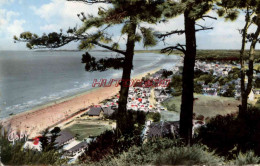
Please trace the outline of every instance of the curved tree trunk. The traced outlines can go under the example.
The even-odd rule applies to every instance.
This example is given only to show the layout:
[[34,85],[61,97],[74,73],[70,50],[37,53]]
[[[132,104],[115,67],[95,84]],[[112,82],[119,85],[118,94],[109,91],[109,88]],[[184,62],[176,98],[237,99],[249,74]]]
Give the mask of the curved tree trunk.
[[[260,32],[260,24],[259,26],[258,24],[257,29],[254,34],[253,37],[250,47],[249,55],[248,66],[248,73],[247,71],[248,83],[246,87],[245,86],[244,80],[245,79],[241,80],[241,89],[242,103],[242,107],[241,105],[239,115],[242,116],[243,116],[246,111],[247,111],[248,97],[251,92],[253,85],[253,81],[254,63],[255,58],[254,54],[257,41],[258,43],[258,39]],[[245,73],[243,72],[244,73],[243,77],[240,78],[245,78]],[[243,87],[243,91],[242,89]]]
[[196,35],[195,24],[195,20],[189,17],[189,12],[187,11],[184,13],[185,23],[186,46],[186,51],[184,59],[183,75],[182,92],[182,102],[181,106],[180,123],[180,132],[181,138],[183,138],[186,144],[189,145],[191,144],[192,135],[192,131],[193,123],[192,125],[193,115],[193,100],[194,98],[193,94],[194,82],[194,70],[196,54]]
[[245,64],[244,52],[245,54],[246,37],[248,33],[248,29],[250,25],[249,26],[250,18],[250,14],[248,9],[247,12],[245,19],[246,22],[244,28],[242,30],[242,44],[240,52],[240,56],[241,74],[241,104],[242,104],[239,108],[239,114],[242,115],[244,111],[245,113],[247,110],[247,105],[248,95],[246,94],[245,79]]
[[130,126],[128,126],[127,121],[128,121],[127,114],[127,101],[129,89],[130,82],[131,76],[131,72],[133,65],[133,60],[135,43],[135,39],[136,27],[137,27],[136,23],[131,22],[131,30],[129,30],[128,35],[127,43],[126,47],[126,52],[123,70],[121,87],[120,91],[119,104],[118,110],[117,125],[117,131],[121,133],[122,134],[126,134],[129,129]]

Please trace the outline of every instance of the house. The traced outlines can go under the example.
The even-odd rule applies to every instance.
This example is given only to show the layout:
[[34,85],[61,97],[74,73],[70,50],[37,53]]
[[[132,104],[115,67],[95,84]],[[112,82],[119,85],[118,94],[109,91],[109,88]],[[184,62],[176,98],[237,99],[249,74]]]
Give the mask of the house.
[[102,117],[104,115],[110,116],[111,115],[116,111],[113,109],[114,107],[112,109],[112,105],[111,107],[91,107],[88,113],[89,116],[92,117]]
[[253,89],[253,91],[255,95],[259,95],[260,94],[260,90],[258,89]]
[[210,90],[210,89],[209,85],[203,85],[202,87],[204,92],[205,91]]
[[102,110],[103,112],[102,107],[91,107],[89,111],[88,110],[88,115],[91,117],[101,117],[102,115]]
[[154,89],[156,90],[154,90],[155,98],[158,102],[162,102],[163,101],[169,97],[165,90]]
[[82,142],[80,143],[75,146],[71,148],[66,151],[66,154],[70,156],[74,156],[82,152],[84,152],[84,150],[88,147],[88,143],[86,142]]
[[197,81],[198,84],[203,85],[205,84],[205,81]]
[[76,137],[75,136],[75,135],[68,131],[64,130],[60,132],[58,137],[56,138],[55,143],[57,143],[58,146],[62,146],[68,144],[73,141],[74,141]]
[[166,122],[162,121],[161,122],[153,123],[152,124],[148,126],[147,135],[148,139],[158,138],[169,137],[175,137],[179,135],[179,121],[169,122],[170,121]]
[[103,107],[102,110],[103,110],[103,114],[109,116],[110,116],[116,111],[110,107]]
[[249,102],[250,101],[254,101],[255,99],[255,95],[253,90],[252,89],[248,97]]
[[224,70],[223,72],[222,70],[222,75],[224,76],[228,76],[228,71]]
[[203,93],[204,95],[213,96],[217,96],[217,89],[211,88],[209,90],[205,90],[205,92],[203,89]]

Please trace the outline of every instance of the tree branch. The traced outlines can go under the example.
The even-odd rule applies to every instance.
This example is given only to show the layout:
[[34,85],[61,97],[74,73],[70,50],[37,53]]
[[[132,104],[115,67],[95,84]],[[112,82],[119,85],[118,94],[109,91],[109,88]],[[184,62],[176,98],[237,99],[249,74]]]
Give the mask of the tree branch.
[[161,53],[165,53],[169,52],[170,55],[173,51],[173,50],[177,50],[183,52],[185,54],[186,53],[186,49],[183,47],[186,47],[186,45],[176,44],[178,45],[174,46],[167,47],[161,50]]
[[196,32],[204,30],[212,30],[213,28],[214,27],[209,27],[203,26],[199,24],[195,24],[200,27],[202,28],[200,29],[196,29]]
[[[47,36],[48,35],[44,35],[41,37],[33,37],[27,38],[23,36],[19,38],[15,38],[15,43],[16,41],[21,42],[27,42],[27,47],[29,47],[30,49],[34,49],[53,48],[58,48],[63,46],[73,41],[78,41],[85,40],[92,37],[91,35],[85,35],[81,34],[79,35],[75,34],[71,35],[67,34],[68,35],[62,34],[58,34],[54,32],[55,33],[51,33]],[[92,44],[93,44],[112,51],[125,55],[126,54],[125,52],[109,46],[103,44],[98,42],[98,36],[94,38],[92,38],[94,39],[88,42]]]
[[104,45],[95,41],[92,41],[94,42],[90,42],[93,44],[107,49],[124,55],[126,54],[126,52],[113,48],[106,45]]
[[158,38],[163,40],[164,41],[166,37],[170,36],[171,35],[178,34],[176,35],[181,35],[185,33],[185,30],[173,30],[175,31],[168,32],[164,34],[159,33],[154,35],[157,37],[158,37]]
[[208,15],[204,15],[203,14],[202,19],[204,18],[208,18],[216,20],[218,19],[215,17],[213,17]]

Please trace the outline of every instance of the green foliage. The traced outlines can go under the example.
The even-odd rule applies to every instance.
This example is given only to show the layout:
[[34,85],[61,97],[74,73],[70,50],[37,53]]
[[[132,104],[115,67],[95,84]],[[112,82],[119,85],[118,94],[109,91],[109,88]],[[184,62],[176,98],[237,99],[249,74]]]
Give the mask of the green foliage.
[[82,63],[86,64],[85,65],[85,70],[88,71],[92,72],[95,71],[105,71],[111,68],[116,69],[118,69],[117,70],[122,68],[124,64],[124,58],[102,58],[98,60],[96,60],[96,58],[92,56],[87,52],[86,53],[82,55]]
[[163,79],[164,78],[168,78],[166,77],[173,75],[173,72],[171,71],[164,70],[162,74]]
[[235,95],[235,86],[233,85],[229,85],[229,87],[223,95],[225,97],[234,97]]
[[113,43],[112,48],[115,49],[120,49],[120,47],[118,43]]
[[56,142],[55,142],[58,136],[60,136],[59,134],[61,130],[60,129],[59,127],[55,127],[54,129],[49,132],[49,130],[47,129],[44,131],[43,131],[42,135],[39,139],[39,140],[41,143],[41,147],[43,152],[46,152],[54,150],[59,150],[63,147],[59,147]]
[[104,18],[100,17],[97,17],[89,16],[88,19],[84,20],[84,22],[80,29],[77,30],[76,33],[77,34],[79,35],[84,33],[88,30],[93,27],[99,28],[100,27],[104,24]]
[[226,16],[225,17],[226,20],[229,20],[234,21],[238,18],[239,12],[238,10],[233,10],[229,12],[228,12]]
[[225,13],[225,10],[222,8],[221,8],[217,10],[217,13],[219,17],[223,17]]
[[237,157],[233,162],[232,160],[232,164],[237,165],[245,165],[260,164],[260,157],[255,155],[256,154],[252,151],[247,151],[249,152],[243,153],[240,152]]
[[62,154],[55,150],[40,152],[36,150],[30,149],[25,149],[24,146],[24,142],[16,142],[13,146],[5,137],[1,136],[0,140],[1,154],[1,160],[3,164],[10,165],[43,165],[41,164],[48,165],[60,165],[65,164],[67,163],[67,159],[62,159]]
[[167,102],[163,102],[162,104],[165,108],[166,106],[166,109],[169,111],[178,112],[177,109],[176,105],[174,105],[176,104],[170,101],[165,101]]
[[161,118],[161,114],[160,113],[156,113],[150,112],[146,115],[146,119],[152,120],[154,122],[159,122]]
[[242,116],[238,117],[234,115],[220,116],[213,118],[205,126],[201,127],[198,135],[197,140],[200,140],[203,144],[207,145],[210,149],[215,150],[217,154],[225,156],[229,158],[233,158],[240,152],[244,153],[251,150],[255,152],[258,155],[260,155],[260,144],[259,137],[260,123],[258,119],[260,118],[260,110],[256,108],[249,108],[247,112]]
[[202,88],[203,88],[201,84],[198,84],[196,81],[194,84],[194,93],[201,94],[202,92]]
[[174,96],[178,96],[181,95],[182,91],[182,76],[180,75],[173,75],[172,79],[169,85],[169,88],[174,88],[174,92],[173,94]]
[[144,47],[155,46],[157,44],[157,40],[155,39],[155,35],[153,33],[151,28],[147,28],[141,27],[140,29],[143,36],[143,41]]
[[204,81],[207,86],[209,83],[213,83],[213,82],[215,78],[216,77],[211,74],[207,73],[205,74],[200,75],[198,78],[195,78],[197,82],[198,81]]
[[256,78],[254,84],[254,85],[256,88],[260,88],[260,78]]
[[149,141],[141,146],[139,147],[131,147],[128,151],[123,153],[116,157],[112,157],[100,162],[91,164],[96,165],[110,165],[121,166],[142,165],[179,165],[210,164],[218,164],[223,163],[222,159],[216,156],[215,156],[213,152],[208,152],[205,147],[197,145],[190,147],[186,147],[182,146],[178,140],[163,139],[159,139],[155,141]]
[[194,145],[190,147],[174,147],[170,149],[164,151],[164,153],[158,156],[155,161],[154,163],[157,165],[204,165],[202,164],[211,165],[223,163],[223,159],[222,159],[217,156],[212,152],[208,152],[203,146],[198,145]]

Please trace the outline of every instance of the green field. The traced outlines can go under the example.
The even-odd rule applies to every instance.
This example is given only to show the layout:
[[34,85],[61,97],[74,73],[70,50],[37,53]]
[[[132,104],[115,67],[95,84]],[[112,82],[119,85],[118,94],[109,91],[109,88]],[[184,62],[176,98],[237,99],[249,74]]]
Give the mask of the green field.
[[87,138],[91,136],[97,136],[101,134],[102,133],[107,130],[111,130],[111,127],[107,125],[96,124],[85,122],[82,121],[81,123],[73,124],[73,125],[66,128],[65,130],[69,131],[74,134],[77,135],[78,135],[78,140],[81,141],[85,138]]
[[179,113],[179,112],[161,111],[161,120],[166,121],[179,121],[180,118]]
[[[202,115],[205,117],[213,117],[217,115],[225,115],[231,113],[237,112],[238,110],[238,105],[241,103],[233,98],[221,97],[215,97],[200,95],[197,94],[193,97],[197,98],[194,103],[194,113],[197,115]],[[174,97],[172,100],[168,101],[171,104],[175,104],[177,113],[178,112],[180,112],[181,99],[180,95],[179,97]]]

